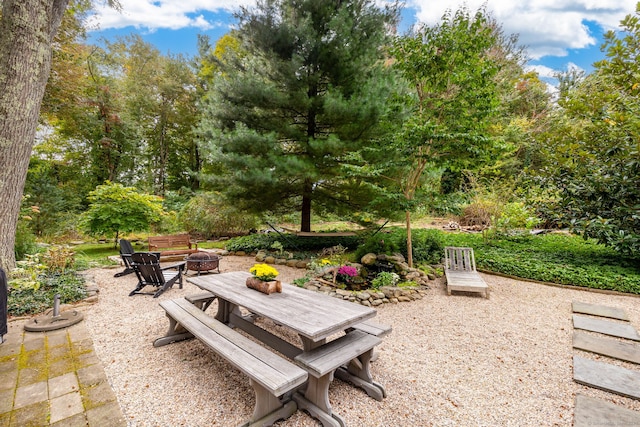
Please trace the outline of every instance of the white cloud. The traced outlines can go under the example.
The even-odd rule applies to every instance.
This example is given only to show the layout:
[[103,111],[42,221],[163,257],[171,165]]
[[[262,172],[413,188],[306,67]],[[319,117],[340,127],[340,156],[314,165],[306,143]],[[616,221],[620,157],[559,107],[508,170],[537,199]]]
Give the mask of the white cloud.
[[120,0],[123,9],[119,12],[104,5],[95,6],[96,13],[88,23],[94,28],[97,24],[99,30],[118,29],[132,26],[138,29],[145,30],[152,32],[158,29],[170,29],[175,30],[189,27],[207,30],[220,25],[213,19],[209,20],[205,17],[205,13],[230,12],[237,10],[240,6],[254,4],[254,0],[162,0],[158,1],[148,0]]
[[554,74],[558,71],[543,65],[533,65],[531,66],[526,67],[527,71],[533,71],[537,73],[540,77],[541,78],[554,78]]
[[576,49],[585,48],[596,44],[596,40],[590,33],[584,21],[593,21],[606,30],[617,29],[620,21],[623,17],[635,11],[636,0],[524,0],[520,1],[508,0],[441,0],[436,3],[429,0],[408,0],[406,5],[417,10],[417,19],[421,22],[432,25],[440,21],[446,10],[456,11],[465,4],[472,13],[486,3],[487,8],[501,25],[506,34],[519,34],[519,44],[526,46],[531,59],[538,59],[544,56],[566,56],[568,49]]

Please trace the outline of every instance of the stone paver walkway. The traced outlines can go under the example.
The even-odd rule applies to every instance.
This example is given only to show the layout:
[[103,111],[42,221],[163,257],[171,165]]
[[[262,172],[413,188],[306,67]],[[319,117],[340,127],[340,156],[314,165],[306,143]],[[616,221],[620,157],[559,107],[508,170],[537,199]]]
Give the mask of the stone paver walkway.
[[9,331],[0,347],[0,425],[9,427],[44,426],[61,426],[118,427],[126,425],[121,409],[107,380],[102,366],[93,349],[93,343],[83,322],[64,329],[44,332],[24,332],[24,321],[9,322]]
[[[614,307],[587,304],[574,301],[571,308],[574,313],[588,314],[595,317],[589,317],[573,315],[574,328],[592,332],[573,331],[573,348],[635,363],[640,360],[640,349],[636,343],[623,340],[638,341],[638,333],[630,324],[600,319],[601,316],[628,322],[629,318],[624,311]],[[574,382],[635,399],[640,399],[640,371],[629,369],[577,356],[573,357]],[[574,427],[605,425],[627,426],[640,425],[640,413],[600,400],[577,394],[575,400]],[[607,338],[605,334],[619,339]]]

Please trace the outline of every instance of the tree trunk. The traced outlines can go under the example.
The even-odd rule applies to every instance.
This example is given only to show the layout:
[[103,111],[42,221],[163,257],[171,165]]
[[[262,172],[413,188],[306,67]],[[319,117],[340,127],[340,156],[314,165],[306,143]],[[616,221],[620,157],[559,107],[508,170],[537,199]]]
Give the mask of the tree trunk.
[[409,210],[405,211],[406,219],[407,241],[407,260],[409,267],[413,267],[412,243],[411,229],[411,225],[410,212]]
[[10,272],[15,266],[15,236],[20,207],[29,161],[38,123],[40,108],[51,66],[51,44],[60,24],[69,0],[3,0],[2,5],[2,15],[0,19],[0,214],[0,267]]
[[311,232],[311,207],[312,195],[311,197],[312,189],[312,184],[309,182],[305,182],[303,192],[302,198],[301,215],[301,232]]

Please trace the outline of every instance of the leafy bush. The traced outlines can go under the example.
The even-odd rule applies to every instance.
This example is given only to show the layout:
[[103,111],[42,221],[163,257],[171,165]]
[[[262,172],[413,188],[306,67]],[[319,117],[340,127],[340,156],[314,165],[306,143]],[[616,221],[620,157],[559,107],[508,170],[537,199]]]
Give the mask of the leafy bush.
[[[439,263],[443,255],[444,247],[442,243],[442,234],[437,230],[423,229],[412,230],[412,248],[413,258],[415,262]],[[406,256],[406,248],[402,253]],[[406,242],[406,233],[404,233],[405,240]]]
[[233,252],[242,251],[249,253],[258,251],[262,249],[270,248],[274,242],[278,241],[278,235],[274,233],[258,233],[234,238],[226,244],[226,249]]
[[259,223],[258,218],[254,215],[238,209],[236,207],[225,204],[221,196],[215,193],[200,193],[189,200],[182,208],[179,215],[185,229],[190,233],[199,234],[206,238],[225,236],[234,236],[246,234],[252,229],[258,228]]
[[78,275],[73,271],[58,272],[48,269],[46,265],[41,263],[38,255],[32,255],[25,261],[18,262],[18,267],[11,272],[12,278],[9,282],[8,305],[8,313],[13,316],[40,313],[52,307],[55,295],[60,294],[60,303],[70,303],[78,301],[86,297],[86,289],[84,285],[84,278]]
[[496,228],[500,229],[503,232],[508,232],[515,229],[531,229],[541,222],[535,215],[533,211],[525,206],[523,202],[512,202],[504,205],[496,222]]
[[116,243],[119,233],[124,233],[148,230],[151,223],[160,222],[162,211],[162,202],[159,197],[140,193],[133,187],[125,187],[121,184],[116,184],[108,181],[103,185],[97,186],[95,190],[89,193],[88,199],[90,203],[89,208],[82,216],[83,227],[90,235],[115,237],[114,243]]
[[14,248],[16,260],[20,260],[24,259],[26,255],[36,252],[37,248],[35,236],[28,226],[26,222],[22,220],[19,220],[17,225]]
[[[407,234],[405,229],[401,228],[392,228],[384,233],[378,233],[369,237],[356,251],[356,259],[360,260],[364,254],[371,253],[392,255],[396,253],[400,253],[407,258]],[[412,231],[412,241],[413,257],[414,261],[439,262],[443,255],[442,235],[438,230],[420,229],[416,229]]]
[[243,236],[231,239],[226,246],[226,249],[230,251],[243,251],[249,253],[271,248],[275,242],[279,242],[282,246],[283,250],[292,251],[320,251],[323,249],[341,246],[348,249],[353,250],[358,247],[360,240],[359,236],[318,236],[310,237],[291,234],[265,233],[257,233],[246,236]]
[[400,278],[398,274],[390,272],[380,272],[371,282],[371,288],[376,289],[386,286],[394,286],[399,283]]
[[406,233],[404,241],[402,238],[401,230],[396,228],[391,228],[384,232],[367,235],[366,239],[357,249],[355,253],[356,260],[360,260],[367,253],[383,254],[392,255],[396,253],[400,253],[402,246],[406,246]]
[[66,247],[56,245],[48,248],[46,252],[42,256],[42,261],[49,271],[53,273],[62,273],[74,266],[75,260],[75,255],[73,251]]

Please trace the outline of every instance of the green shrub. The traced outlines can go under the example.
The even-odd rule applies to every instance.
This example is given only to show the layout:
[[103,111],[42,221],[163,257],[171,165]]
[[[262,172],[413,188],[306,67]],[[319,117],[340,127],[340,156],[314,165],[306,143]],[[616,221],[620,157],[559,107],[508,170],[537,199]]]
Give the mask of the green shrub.
[[361,240],[359,236],[316,236],[310,237],[291,234],[265,233],[257,233],[246,236],[243,236],[231,239],[226,245],[226,249],[230,251],[243,251],[248,253],[255,252],[262,249],[271,249],[276,241],[282,246],[282,250],[293,252],[303,252],[322,251],[323,249],[341,246],[349,250],[353,250],[358,247]]
[[401,230],[397,228],[391,228],[385,231],[367,235],[363,243],[356,248],[355,256],[358,261],[366,254],[369,253],[393,255],[395,253],[400,253],[403,244],[406,248],[406,233],[404,241],[402,239]]
[[24,259],[27,254],[31,254],[37,251],[37,247],[36,240],[35,236],[28,226],[26,222],[21,219],[18,223],[16,231],[14,248],[16,260],[20,260]]
[[221,196],[215,193],[200,193],[189,200],[182,208],[179,215],[185,230],[193,234],[199,234],[206,238],[226,236],[234,236],[246,234],[252,229],[258,228],[259,223],[258,218],[254,215],[248,213],[237,209],[233,206],[226,205]]
[[[391,228],[386,232],[378,233],[369,237],[356,251],[356,259],[360,260],[364,254],[371,253],[392,255],[396,253],[400,253],[407,258],[407,234],[405,229],[401,228]],[[442,258],[443,248],[441,234],[438,230],[420,229],[416,229],[412,231],[412,241],[413,257],[414,261],[421,261],[437,263]]]
[[256,233],[250,235],[238,237],[229,240],[229,241],[226,245],[226,249],[233,252],[242,251],[249,253],[258,251],[262,249],[267,249],[271,247],[274,242],[278,241],[278,235],[274,233]]
[[378,289],[385,286],[395,286],[399,282],[400,278],[398,274],[390,272],[381,272],[372,280],[370,285],[372,289]]
[[[49,270],[45,264],[41,263],[39,255],[32,255],[25,261],[18,262],[18,267],[11,272],[12,278],[9,282],[8,303],[8,313],[13,316],[27,315],[40,313],[52,307],[55,295],[60,294],[60,303],[70,303],[78,301],[86,297],[86,288],[84,284],[84,278],[69,270],[62,272]],[[61,263],[56,263],[57,267]]]
[[[412,248],[413,258],[415,262],[439,263],[444,254],[444,246],[442,242],[442,234],[438,230],[426,229],[419,229],[415,230],[412,230]],[[406,248],[402,253],[406,256]],[[406,233],[404,233],[405,239],[406,242]]]
[[512,202],[506,204],[502,207],[501,212],[496,222],[496,228],[503,232],[507,233],[512,230],[517,229],[531,229],[541,222],[535,215],[535,213],[521,202]]

